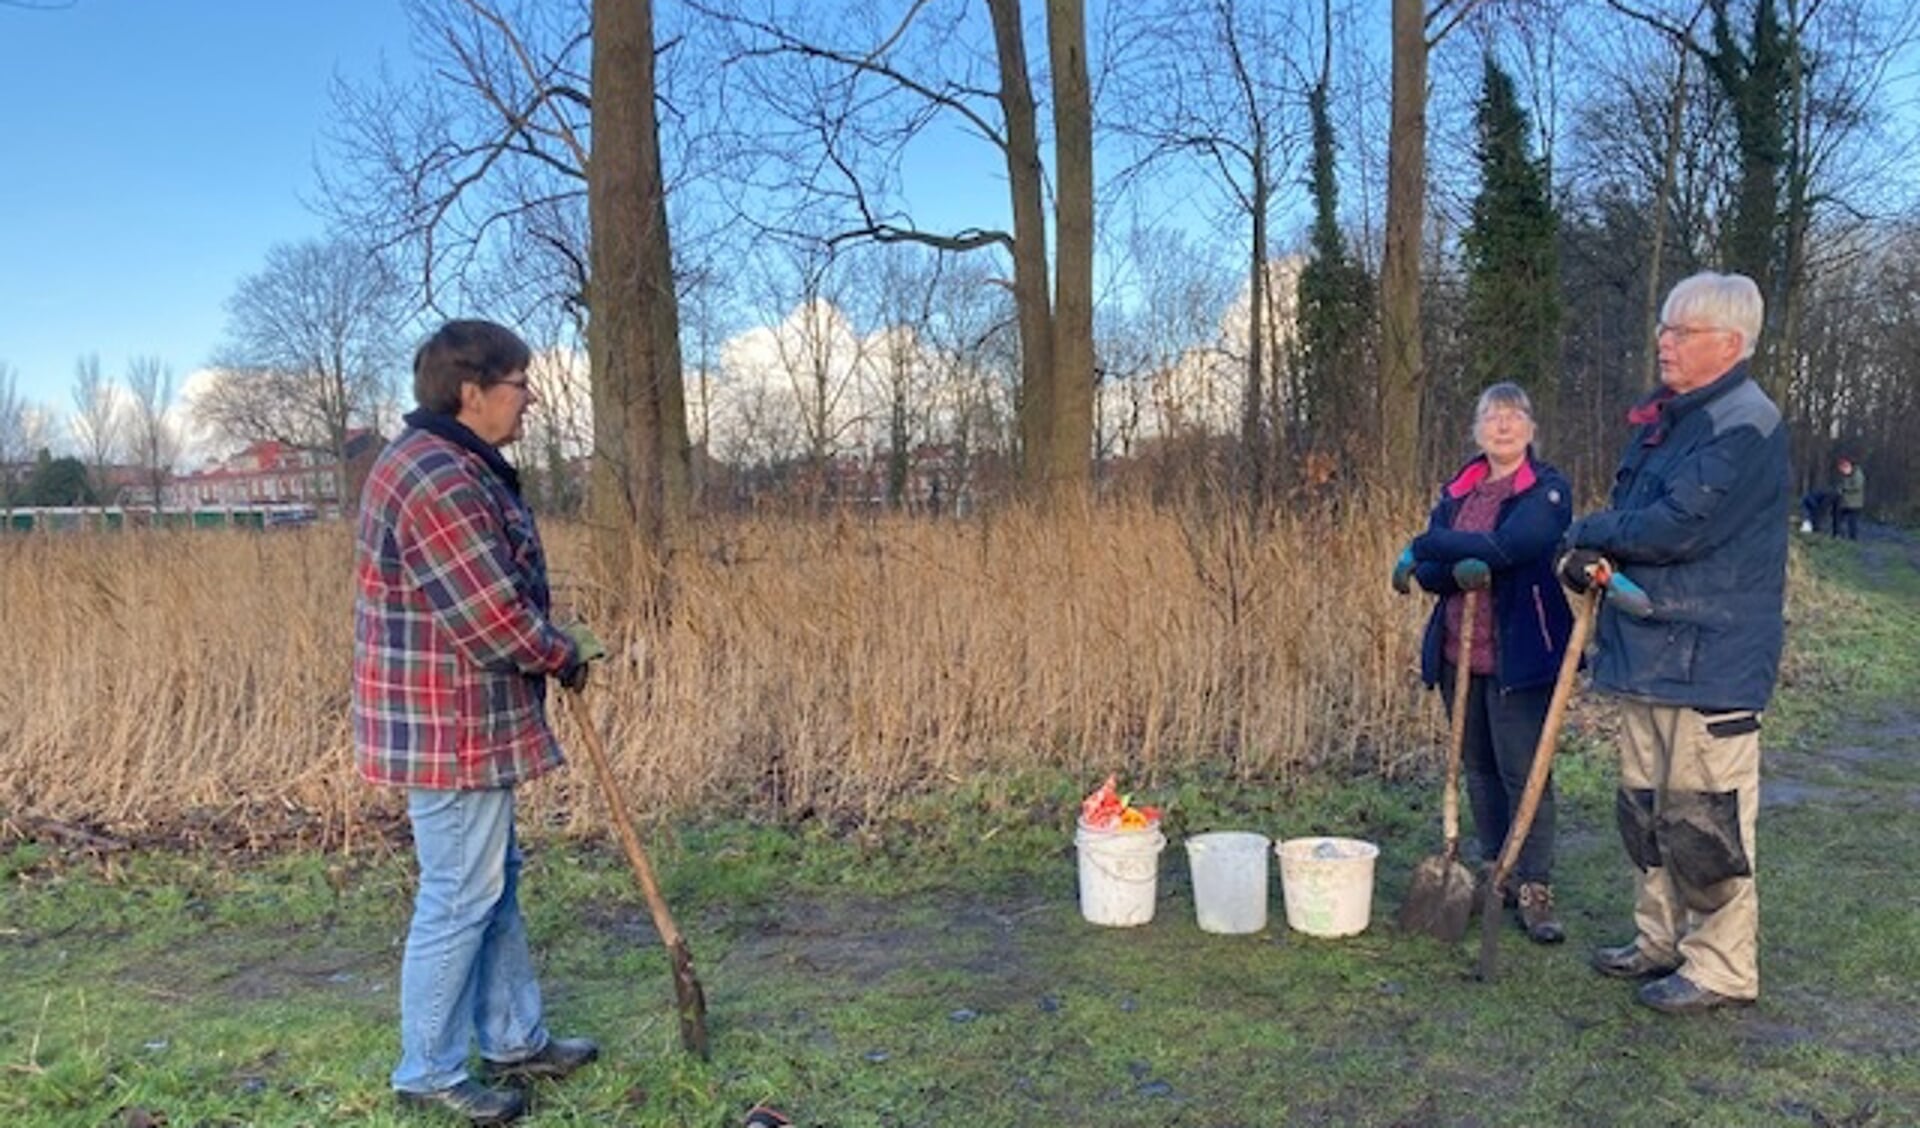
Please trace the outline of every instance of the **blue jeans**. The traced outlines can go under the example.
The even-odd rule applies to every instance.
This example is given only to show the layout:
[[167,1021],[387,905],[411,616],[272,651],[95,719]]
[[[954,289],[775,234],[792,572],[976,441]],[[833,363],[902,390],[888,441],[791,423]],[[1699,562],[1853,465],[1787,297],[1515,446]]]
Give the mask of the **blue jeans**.
[[542,1002],[517,901],[517,882],[522,860],[514,832],[514,792],[509,788],[469,791],[410,789],[407,806],[421,875],[401,971],[401,1060],[390,1077],[395,1090],[429,1093],[466,1080],[469,1048],[476,1039],[483,1058],[514,1061],[541,1051],[549,1039],[542,1018]]

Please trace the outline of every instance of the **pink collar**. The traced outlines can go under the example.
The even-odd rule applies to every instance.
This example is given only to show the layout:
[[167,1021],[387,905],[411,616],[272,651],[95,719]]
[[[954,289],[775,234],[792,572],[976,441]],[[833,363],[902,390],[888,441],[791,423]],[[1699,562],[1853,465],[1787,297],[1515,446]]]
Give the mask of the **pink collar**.
[[[1490,461],[1482,454],[1470,461],[1446,488],[1448,495],[1457,500],[1464,497],[1488,478],[1491,472]],[[1532,467],[1530,455],[1523,455],[1522,462],[1514,474],[1513,493],[1518,494],[1532,487],[1538,479]]]

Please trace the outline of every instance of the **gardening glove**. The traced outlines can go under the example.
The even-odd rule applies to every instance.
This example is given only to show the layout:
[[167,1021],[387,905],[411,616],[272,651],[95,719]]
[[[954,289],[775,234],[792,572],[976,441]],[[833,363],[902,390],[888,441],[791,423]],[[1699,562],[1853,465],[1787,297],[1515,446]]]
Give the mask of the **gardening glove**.
[[1578,594],[1586,594],[1596,581],[1600,581],[1607,566],[1605,558],[1599,551],[1589,548],[1574,548],[1563,554],[1556,565],[1556,570],[1562,583]]
[[1415,562],[1410,545],[1404,548],[1393,568],[1391,581],[1393,589],[1404,596],[1412,591]]
[[1466,558],[1455,563],[1452,570],[1452,576],[1457,586],[1464,590],[1479,590],[1487,588],[1491,581],[1491,571],[1485,561],[1475,558]]
[[582,691],[587,683],[590,663],[606,657],[607,651],[595,634],[582,623],[575,622],[560,628],[573,644],[575,651],[575,660],[559,672],[558,679],[563,688],[572,692]]

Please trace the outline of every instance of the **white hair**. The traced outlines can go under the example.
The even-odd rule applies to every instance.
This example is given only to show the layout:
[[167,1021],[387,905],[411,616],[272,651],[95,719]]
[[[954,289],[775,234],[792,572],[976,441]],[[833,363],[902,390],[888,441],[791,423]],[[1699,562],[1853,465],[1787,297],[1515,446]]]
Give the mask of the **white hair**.
[[1741,359],[1752,357],[1764,318],[1764,301],[1755,282],[1749,277],[1734,273],[1701,272],[1682,280],[1672,288],[1663,306],[1661,318],[1666,326],[1695,323],[1739,333],[1742,339]]

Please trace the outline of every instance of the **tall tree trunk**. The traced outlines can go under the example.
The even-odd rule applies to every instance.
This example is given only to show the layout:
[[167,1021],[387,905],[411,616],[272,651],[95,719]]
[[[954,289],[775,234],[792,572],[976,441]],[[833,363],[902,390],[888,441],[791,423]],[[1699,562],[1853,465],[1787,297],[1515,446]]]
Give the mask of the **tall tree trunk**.
[[655,114],[652,0],[593,0],[592,151],[588,169],[590,230],[589,344],[595,427],[594,486],[590,513],[602,581],[619,597],[633,578],[634,533],[643,552],[642,599],[657,611],[664,606],[663,576],[674,529],[684,515],[689,491],[689,457],[678,345],[678,323]]
[[1271,281],[1267,267],[1268,225],[1271,184],[1267,128],[1256,89],[1233,22],[1233,5],[1228,1],[1217,8],[1233,78],[1245,108],[1250,152],[1248,172],[1250,183],[1247,200],[1250,216],[1248,351],[1246,377],[1242,395],[1240,435],[1242,486],[1256,505],[1263,504],[1270,486],[1271,443],[1267,424],[1278,402],[1268,402],[1269,370],[1275,365],[1266,348],[1276,322],[1270,293]]
[[1645,354],[1642,389],[1651,389],[1658,380],[1657,334],[1662,300],[1661,289],[1666,232],[1676,183],[1679,154],[1683,142],[1689,56],[1683,44],[1676,47],[1676,66],[1667,113],[1661,177],[1655,199],[1650,252],[1646,278],[1643,346]]
[[1094,412],[1093,279],[1094,208],[1091,100],[1083,0],[1048,0],[1048,45],[1053,79],[1056,168],[1056,230],[1058,246],[1053,327],[1053,423],[1047,473],[1049,493],[1059,497],[1084,496],[1088,487]]
[[1035,107],[1028,71],[1018,0],[986,0],[993,28],[1000,73],[998,96],[1006,122],[1006,156],[1013,221],[1014,296],[1021,349],[1021,394],[1019,408],[1022,482],[1032,491],[1042,486],[1051,466],[1056,400],[1053,384],[1051,299],[1049,293],[1045,223]]
[[1795,388],[1808,286],[1807,240],[1812,221],[1810,153],[1812,149],[1809,98],[1799,33],[1800,15],[1796,0],[1786,0],[1787,104],[1785,194],[1783,213],[1783,256],[1781,273],[1773,300],[1777,300],[1779,329],[1773,343],[1772,362],[1762,374],[1771,398],[1790,419],[1799,414],[1788,401]]
[[1420,254],[1424,217],[1427,56],[1424,0],[1392,0],[1392,66],[1387,213],[1381,284],[1382,337],[1379,380],[1379,412],[1381,432],[1381,468],[1388,483],[1417,483],[1420,464],[1420,419],[1425,381],[1421,339]]
[[1269,300],[1270,277],[1266,268],[1268,190],[1264,139],[1256,125],[1255,154],[1252,171],[1253,186],[1250,199],[1252,212],[1249,299],[1249,336],[1246,381],[1242,400],[1241,443],[1247,495],[1254,505],[1264,505],[1270,485],[1269,465],[1271,449],[1267,426],[1270,411],[1265,399],[1269,361],[1266,352],[1272,311]]

